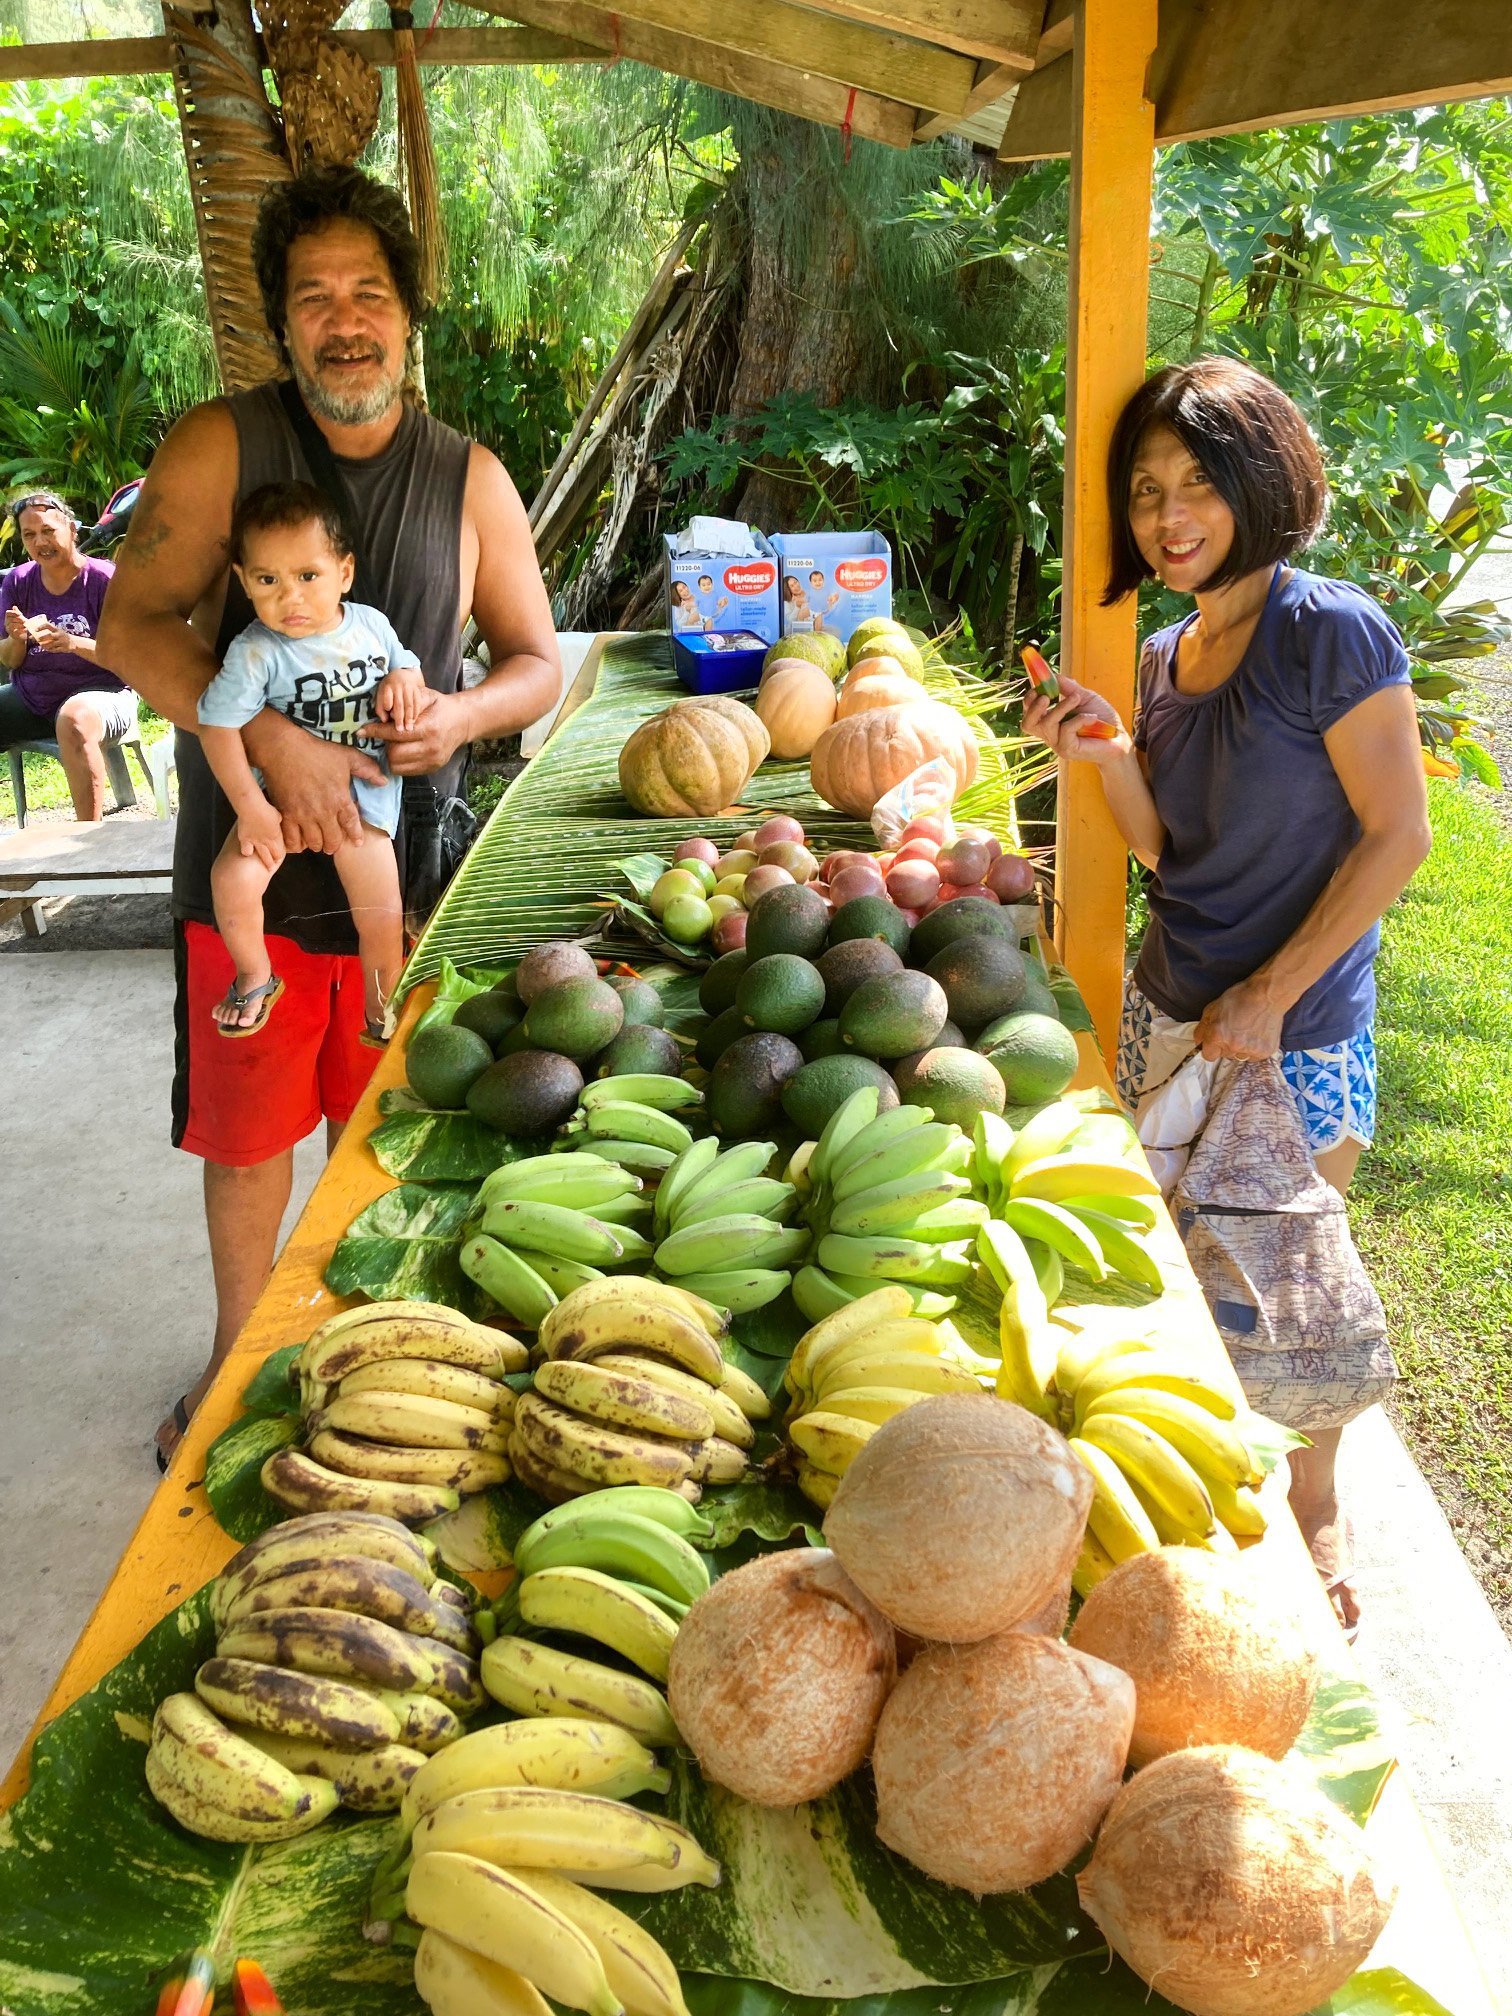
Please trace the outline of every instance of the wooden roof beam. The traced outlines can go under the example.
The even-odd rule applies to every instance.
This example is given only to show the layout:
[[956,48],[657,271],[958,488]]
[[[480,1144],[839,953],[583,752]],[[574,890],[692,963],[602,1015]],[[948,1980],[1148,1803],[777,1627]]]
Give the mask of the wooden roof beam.
[[[1150,75],[1158,144],[1408,107],[1500,95],[1512,90],[1512,6],[1467,4],[1467,0],[1372,0],[1372,4],[1318,4],[1318,0],[1231,0],[1220,8],[1201,0],[1159,0],[1160,36]],[[1062,58],[1037,71],[1020,85],[999,154],[1004,160],[1031,160],[1069,154],[1072,128],[1070,58]]]
[[466,0],[468,4],[490,14],[553,28],[597,49],[601,56],[634,60],[730,94],[901,149],[911,145],[918,105],[832,81],[790,64],[744,54],[714,36],[726,32],[731,9],[712,0],[693,0],[681,10],[683,22],[708,23],[710,35],[668,30],[585,0]]
[[[1022,64],[979,60],[975,78],[965,109],[953,119],[933,112],[922,112],[915,126],[916,142],[928,142],[964,123],[1008,95],[1024,80]],[[1071,47],[1075,0],[1048,0],[1032,64],[1036,70],[1066,54]]]
[[[745,9],[726,0],[623,0],[614,10],[620,22],[622,42],[629,22],[713,43],[741,55],[957,118],[965,115],[978,67],[969,56],[787,0],[765,0]],[[551,9],[551,19],[564,19],[564,8]]]
[[1044,0],[809,0],[814,9],[934,44],[1026,72],[1032,69],[1042,24]]
[[[169,43],[163,35],[37,43],[0,47],[0,83],[47,81],[65,78],[162,74],[170,68]],[[602,51],[573,42],[569,37],[532,27],[465,27],[437,29],[431,37],[416,37],[421,66],[457,66],[602,61]],[[335,38],[381,69],[396,65],[392,30],[333,31]]]

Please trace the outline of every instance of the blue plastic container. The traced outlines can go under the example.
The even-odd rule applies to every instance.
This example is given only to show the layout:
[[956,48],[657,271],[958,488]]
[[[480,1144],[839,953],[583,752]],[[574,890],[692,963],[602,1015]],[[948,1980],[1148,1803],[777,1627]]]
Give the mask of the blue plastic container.
[[674,664],[680,682],[696,695],[725,694],[753,691],[758,685],[768,643],[750,631],[712,632],[672,635]]

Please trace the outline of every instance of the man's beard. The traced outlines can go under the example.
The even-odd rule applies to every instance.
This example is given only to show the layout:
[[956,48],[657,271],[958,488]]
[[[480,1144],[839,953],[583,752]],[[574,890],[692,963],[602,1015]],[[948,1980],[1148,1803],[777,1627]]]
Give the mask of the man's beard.
[[[391,376],[384,374],[385,354],[379,351],[374,358],[381,375],[368,389],[345,391],[328,387],[306,373],[297,360],[291,357],[292,372],[305,404],[313,414],[342,426],[358,426],[370,424],[384,417],[400,395],[403,383],[403,370]],[[317,370],[322,360],[321,353],[316,354]]]

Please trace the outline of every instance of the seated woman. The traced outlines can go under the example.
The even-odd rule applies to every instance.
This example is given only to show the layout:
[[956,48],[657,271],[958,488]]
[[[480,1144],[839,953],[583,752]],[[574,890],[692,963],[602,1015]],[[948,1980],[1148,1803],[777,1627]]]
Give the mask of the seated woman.
[[[1058,700],[1036,694],[1026,704],[1022,725],[1063,757],[1096,763],[1110,812],[1130,850],[1150,871],[1150,923],[1126,989],[1117,1074],[1120,1097],[1138,1113],[1187,1057],[1281,1060],[1319,1173],[1343,1193],[1373,1132],[1375,1114],[1374,967],[1382,919],[1430,847],[1423,765],[1407,657],[1394,625],[1365,591],[1291,565],[1320,529],[1328,503],[1323,463],[1302,413],[1273,383],[1243,363],[1213,357],[1158,371],[1130,401],[1114,430],[1108,476],[1114,532],[1107,602],[1123,599],[1151,576],[1194,601],[1192,612],[1144,642],[1133,732],[1089,686],[1062,676]],[[1334,1486],[1341,1427],[1354,1410],[1342,1395],[1330,1425],[1309,1425],[1310,1447],[1292,1454],[1291,1505],[1344,1626],[1357,1622],[1349,1528]],[[1309,1419],[1329,1415],[1323,1392]]]
[[114,570],[110,562],[79,554],[76,544],[77,525],[67,505],[52,492],[37,492],[19,498],[11,507],[28,558],[0,581],[0,666],[10,673],[10,685],[0,687],[0,752],[33,740],[56,740],[78,822],[97,822],[102,818],[105,787],[103,745],[131,734],[136,722],[136,701],[128,688],[97,661],[95,638],[107,587]]

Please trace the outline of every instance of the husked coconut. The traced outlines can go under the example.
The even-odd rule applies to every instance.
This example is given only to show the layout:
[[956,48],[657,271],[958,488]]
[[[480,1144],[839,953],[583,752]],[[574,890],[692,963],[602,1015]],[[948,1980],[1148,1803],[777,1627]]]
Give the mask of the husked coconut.
[[1072,1584],[1068,1576],[1052,1593],[1038,1610],[1014,1627],[1018,1630],[1058,1638],[1064,1636],[1069,1615]]
[[1036,1615],[1069,1578],[1080,1548],[1092,1491],[1092,1480],[1058,1433],[1024,1409],[988,1394],[934,1396],[899,1413],[877,1430],[846,1470],[825,1518],[825,1538],[854,1581],[898,1628],[929,1641],[970,1642],[994,1636]]
[[1088,1596],[1069,1635],[1071,1644],[1126,1671],[1135,1681],[1137,1704],[1130,1759],[1138,1767],[1174,1750],[1218,1743],[1236,1744],[1276,1759],[1289,1751],[1308,1715],[1317,1683],[1317,1652],[1258,1564],[1244,1555],[1222,1556],[1184,1545],[1135,1555],[1113,1570]]
[[797,1548],[759,1558],[722,1577],[696,1601],[681,1623],[671,1652],[668,1691],[673,1717],[706,1777],[757,1804],[787,1807],[821,1796],[861,1764],[870,1750],[879,1715],[897,1677],[893,1629],[825,1549]]
[[1390,1914],[1396,1888],[1372,1862],[1363,1831],[1334,1806],[1303,1771],[1234,1746],[1210,1746],[1169,1753],[1135,1775],[1115,1799],[1078,1886],[1081,1902],[1114,1949],[1141,1978],[1194,2016],[1303,2016],[1342,1986],[1370,1953]]
[[930,1876],[981,1895],[1024,1888],[1051,1876],[1086,1846],[1117,1791],[1123,1774],[1134,1713],[1134,1688],[1127,1675],[1054,1639],[1016,1629],[973,1645],[931,1645],[914,1659],[883,1710],[873,1750],[879,1837]]

